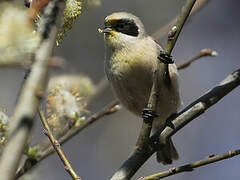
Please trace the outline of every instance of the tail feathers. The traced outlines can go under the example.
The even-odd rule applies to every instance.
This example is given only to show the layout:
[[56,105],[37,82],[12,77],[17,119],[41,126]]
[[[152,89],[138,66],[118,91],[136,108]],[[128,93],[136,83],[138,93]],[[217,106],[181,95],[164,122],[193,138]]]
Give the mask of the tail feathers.
[[165,147],[159,151],[157,153],[157,160],[159,163],[163,163],[164,165],[171,164],[172,164],[172,160],[177,160],[179,158],[176,148],[175,148],[173,143],[171,139],[167,142],[167,143]]

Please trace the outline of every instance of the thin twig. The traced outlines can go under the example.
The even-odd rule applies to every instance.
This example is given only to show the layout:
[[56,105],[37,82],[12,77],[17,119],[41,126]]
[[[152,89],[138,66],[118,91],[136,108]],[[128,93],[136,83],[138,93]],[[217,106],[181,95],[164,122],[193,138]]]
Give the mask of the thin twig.
[[[196,1],[197,0],[187,0],[186,4],[183,7],[180,14],[177,19],[176,25],[172,27],[168,34],[168,38],[167,43],[165,49],[165,53],[170,57],[173,49],[184,25],[186,21],[189,16],[192,9]],[[158,69],[164,69],[162,73],[162,77],[164,77],[164,82],[170,83],[168,82],[172,81],[170,80],[169,69],[169,65],[165,63],[158,63]]]
[[[33,66],[30,74],[24,86],[20,96],[13,116],[11,119],[9,126],[9,131],[8,142],[5,147],[2,154],[0,164],[0,179],[5,180],[13,180],[15,176],[15,173],[20,162],[20,160],[26,147],[26,144],[31,130],[33,125],[35,116],[39,102],[40,97],[44,89],[48,70],[47,61],[52,54],[52,50],[55,44],[55,37],[57,33],[55,25],[57,16],[58,14],[56,10],[59,10],[60,4],[58,0],[54,0],[56,1],[51,1],[50,5],[54,6],[54,12],[49,10],[49,6],[45,9],[49,11],[48,16],[41,21],[40,26],[42,30],[40,34],[44,33],[49,35],[48,37],[42,36],[42,41],[40,46],[38,50],[35,55],[35,62]],[[51,19],[50,23],[44,21]]]
[[[118,101],[114,101],[105,107],[100,111],[96,113],[91,116],[86,120],[76,127],[75,126],[71,129],[63,136],[59,139],[59,143],[62,145],[63,144],[74,136],[93,123],[98,120],[105,116],[110,115],[118,111],[119,108],[115,106],[118,104]],[[47,148],[45,144],[43,148],[41,143],[35,146],[39,147],[39,149],[40,157],[36,159],[30,158],[27,159],[24,164],[18,171],[16,174],[16,178],[18,178],[20,177],[35,166],[37,164],[53,153],[54,153],[54,151],[53,147],[49,144],[48,143]]]
[[200,58],[208,56],[211,57],[215,57],[219,54],[215,51],[210,49],[202,49],[199,53],[190,59],[189,60],[178,63],[177,66],[178,70],[184,69],[185,68],[191,65],[191,63],[192,63],[197,60],[202,59]]
[[64,165],[64,169],[69,173],[72,178],[72,179],[77,180],[81,180],[81,179],[77,174],[72,167],[70,162],[67,158],[65,154],[61,148],[60,144],[54,137],[51,131],[47,121],[44,114],[42,107],[39,110],[40,117],[43,125],[45,129],[44,128],[44,133],[49,139],[51,143],[61,160]]
[[[160,61],[158,61],[157,68],[155,71],[154,76],[153,83],[150,95],[147,106],[147,113],[150,113],[155,114],[158,104],[158,98],[159,94],[158,93],[163,91],[161,90],[164,86],[160,86],[158,82],[171,82],[169,74],[168,64],[163,63]],[[169,34],[168,39],[167,44],[165,49],[165,53],[170,57],[172,51],[175,45],[179,35],[191,11],[196,0],[187,0],[187,1],[183,8],[182,9],[181,13],[178,18],[176,25],[174,26]],[[137,153],[140,151],[145,151],[148,149],[149,143],[149,137],[151,133],[152,125],[154,117],[155,116],[146,116],[148,117],[143,117],[143,121],[139,136],[133,153]],[[129,166],[132,162],[128,159],[113,176],[110,180],[117,180],[130,179],[131,177],[131,169],[129,169],[128,170]]]
[[238,150],[230,151],[229,151],[225,153],[218,155],[211,155],[206,158],[202,159],[203,160],[197,161],[192,163],[177,167],[171,168],[169,170],[163,171],[159,173],[145,177],[140,178],[137,180],[157,180],[170,176],[183,172],[190,172],[194,170],[196,168],[220,161],[231,158],[235,156],[240,155],[240,149],[236,149]]
[[156,145],[165,143],[167,138],[169,138],[172,136],[190,122],[195,119],[220,100],[229,93],[235,88],[240,85],[240,69],[239,69],[228,76],[221,82],[217,86],[210,90],[179,113],[177,114],[175,118],[169,119],[174,124],[174,129],[167,127],[162,131],[160,130],[155,133],[150,139],[149,147],[147,149],[143,149],[139,151],[134,151],[127,160],[118,171],[116,179],[130,179],[136,172],[157,150]]
[[[169,22],[165,25],[161,27],[157,30],[151,35],[154,39],[159,39],[161,38],[168,33],[170,28],[175,25],[177,21],[178,15],[176,16]],[[198,0],[195,4],[190,15],[192,16],[193,15],[205,6],[210,0]]]
[[180,33],[186,21],[189,16],[192,9],[196,1],[197,0],[188,0],[182,9],[182,10],[179,16],[178,16],[176,25],[172,27],[168,35],[168,39],[167,44],[165,50],[168,55],[170,55],[174,47]]

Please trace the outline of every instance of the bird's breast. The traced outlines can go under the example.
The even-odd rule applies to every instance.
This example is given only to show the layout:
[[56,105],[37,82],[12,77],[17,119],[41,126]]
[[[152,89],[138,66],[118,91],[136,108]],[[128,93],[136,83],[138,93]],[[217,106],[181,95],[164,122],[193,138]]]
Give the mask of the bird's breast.
[[[130,46],[127,46],[121,49],[113,49],[107,48],[108,50],[106,55],[105,66],[105,70],[110,83],[113,88],[115,93],[123,105],[130,111],[140,116],[143,108],[146,107],[149,97],[152,86],[154,70],[156,69],[157,65],[157,57],[159,53],[159,49],[155,44],[151,46],[151,43],[156,43],[150,40],[143,43],[135,43],[134,47]],[[159,116],[159,122],[163,123],[162,119],[166,119],[170,114],[176,111],[180,103],[180,98],[178,88],[178,75],[176,67],[174,64],[168,66],[169,68],[172,88],[169,89],[164,82],[159,81],[158,83],[161,87],[161,92],[159,92],[158,105],[157,113]]]

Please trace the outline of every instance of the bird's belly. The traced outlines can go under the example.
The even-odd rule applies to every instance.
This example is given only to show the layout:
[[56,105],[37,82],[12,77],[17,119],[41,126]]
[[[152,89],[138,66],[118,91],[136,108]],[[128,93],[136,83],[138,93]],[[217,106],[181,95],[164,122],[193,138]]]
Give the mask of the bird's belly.
[[117,95],[119,99],[126,108],[132,112],[138,115],[140,115],[142,110],[146,105],[148,100],[151,88],[152,80],[153,79],[149,79],[147,80],[141,77],[135,78],[130,77],[132,78],[121,79],[118,83],[114,84],[113,83],[113,88],[114,88]]
[[125,64],[125,68],[123,63],[121,63],[121,66],[116,67],[107,72],[108,79],[109,79],[114,90],[118,98],[125,107],[130,111],[138,115],[140,115],[142,110],[146,105],[148,100],[152,84],[152,82],[153,72],[144,70],[146,69],[150,69],[151,71],[151,68],[143,67],[139,66],[136,64],[133,66],[129,66],[129,64]]

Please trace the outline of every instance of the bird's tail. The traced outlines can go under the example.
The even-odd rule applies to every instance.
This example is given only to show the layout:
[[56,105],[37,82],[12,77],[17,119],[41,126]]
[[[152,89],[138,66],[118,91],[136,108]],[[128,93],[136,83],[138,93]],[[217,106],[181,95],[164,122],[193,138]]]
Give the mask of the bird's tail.
[[157,151],[157,160],[159,163],[163,163],[164,165],[169,164],[173,163],[172,162],[172,160],[177,160],[179,158],[176,148],[175,148],[173,143],[171,139],[169,139],[169,140],[166,145],[167,146],[164,146],[161,150]]

